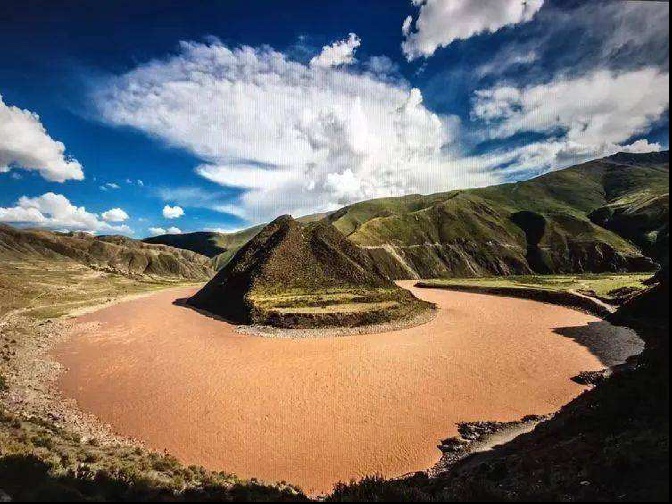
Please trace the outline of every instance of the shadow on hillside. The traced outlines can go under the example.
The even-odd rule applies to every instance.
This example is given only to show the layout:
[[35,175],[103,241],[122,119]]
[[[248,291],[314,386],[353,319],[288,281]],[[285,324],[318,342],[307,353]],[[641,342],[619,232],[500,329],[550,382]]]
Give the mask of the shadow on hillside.
[[283,502],[306,501],[306,497],[287,490],[254,482],[225,484],[207,484],[200,487],[177,492],[169,486],[143,478],[138,474],[131,475],[105,471],[93,471],[83,466],[75,471],[69,471],[64,474],[54,474],[51,465],[30,454],[10,455],[0,458],[0,489],[14,501],[30,502],[79,501],[116,502],[218,502]]
[[554,333],[569,338],[588,349],[606,367],[611,367],[625,362],[629,357],[641,353],[644,348],[644,343],[635,332],[629,329],[615,326],[605,321],[599,321],[580,326],[555,328]]
[[172,304],[179,307],[193,311],[201,315],[214,320],[236,326],[243,325],[243,322],[221,316],[193,306],[187,303],[190,298],[178,298],[173,301]]

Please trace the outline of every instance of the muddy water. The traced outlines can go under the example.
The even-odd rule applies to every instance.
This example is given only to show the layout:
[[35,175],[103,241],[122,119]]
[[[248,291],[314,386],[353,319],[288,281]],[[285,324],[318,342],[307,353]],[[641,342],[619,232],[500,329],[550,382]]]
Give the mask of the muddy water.
[[437,290],[413,290],[418,296],[439,304],[440,312],[434,320],[422,326],[389,333],[302,340],[261,338],[237,334],[232,326],[172,303],[195,292],[191,289],[176,289],[109,307],[80,317],[74,336],[54,350],[55,357],[67,368],[59,383],[64,393],[122,434],[144,440],[152,449],[167,450],[185,462],[269,481],[287,480],[312,493],[328,492],[335,482],[377,473],[391,477],[432,466],[441,455],[436,447],[439,440],[456,434],[455,422],[483,420],[511,421],[527,415],[554,412],[584,390],[569,379],[581,372],[605,367],[592,343],[609,339],[612,350],[626,358],[638,344],[633,334],[573,310],[525,300]]

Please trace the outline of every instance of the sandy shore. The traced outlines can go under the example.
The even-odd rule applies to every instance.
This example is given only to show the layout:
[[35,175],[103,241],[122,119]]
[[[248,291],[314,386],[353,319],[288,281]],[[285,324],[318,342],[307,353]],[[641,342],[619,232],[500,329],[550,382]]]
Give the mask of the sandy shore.
[[438,441],[457,433],[456,423],[482,420],[513,421],[529,414],[553,413],[585,389],[570,379],[583,371],[599,370],[639,351],[639,339],[628,330],[615,328],[592,316],[561,307],[524,300],[438,290],[414,289],[416,295],[439,305],[438,315],[427,324],[392,332],[331,338],[264,338],[240,334],[233,326],[172,303],[193,293],[195,289],[172,289],[141,299],[125,302],[78,318],[72,338],[53,349],[54,355],[67,369],[58,383],[64,394],[124,435],[144,440],[149,447],[170,452],[186,462],[269,481],[287,480],[312,493],[329,491],[335,482],[377,473],[391,477],[431,467],[439,458]]

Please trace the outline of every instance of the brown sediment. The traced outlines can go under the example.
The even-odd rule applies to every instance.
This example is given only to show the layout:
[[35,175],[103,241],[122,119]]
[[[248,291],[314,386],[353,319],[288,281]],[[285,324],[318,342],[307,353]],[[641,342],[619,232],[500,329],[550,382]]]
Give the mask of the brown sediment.
[[553,413],[585,389],[570,379],[583,371],[599,371],[609,364],[593,346],[601,336],[610,338],[610,360],[625,358],[641,349],[638,338],[629,330],[615,328],[595,317],[573,310],[532,301],[442,290],[412,289],[416,296],[439,305],[437,316],[424,325],[388,332],[328,338],[262,338],[238,333],[235,327],[173,303],[194,293],[195,289],[173,289],[143,299],[127,302],[81,317],[73,338],[54,349],[54,355],[67,369],[59,381],[63,392],[123,435],[140,439],[156,450],[167,450],[185,462],[269,481],[286,480],[311,493],[328,492],[335,482],[377,473],[391,477],[432,467],[442,455],[436,446],[444,437],[458,434],[457,423],[483,420],[509,422],[528,415]]

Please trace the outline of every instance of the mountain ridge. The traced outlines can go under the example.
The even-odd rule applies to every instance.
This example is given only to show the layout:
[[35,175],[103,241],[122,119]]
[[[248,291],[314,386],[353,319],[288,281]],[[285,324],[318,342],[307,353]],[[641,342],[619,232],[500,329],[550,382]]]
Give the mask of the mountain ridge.
[[[328,221],[369,254],[390,279],[405,279],[439,277],[505,275],[538,273],[631,272],[652,271],[669,256],[669,151],[640,154],[621,153],[544,174],[533,179],[482,188],[457,190],[427,195],[411,195],[370,200],[352,204],[332,212],[303,219]],[[216,237],[225,244],[226,252],[214,257],[217,268],[225,265],[242,246],[258,232],[258,226],[240,232]],[[158,237],[153,241],[171,243],[170,239]]]
[[78,263],[95,270],[99,270],[131,277],[136,276],[172,277],[187,280],[203,280],[209,278],[214,272],[211,260],[205,256],[186,250],[163,245],[148,244],[127,237],[114,235],[96,236],[80,232],[63,233],[39,229],[22,229],[0,224],[0,258],[9,261],[14,260],[65,261]]

